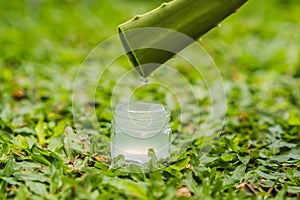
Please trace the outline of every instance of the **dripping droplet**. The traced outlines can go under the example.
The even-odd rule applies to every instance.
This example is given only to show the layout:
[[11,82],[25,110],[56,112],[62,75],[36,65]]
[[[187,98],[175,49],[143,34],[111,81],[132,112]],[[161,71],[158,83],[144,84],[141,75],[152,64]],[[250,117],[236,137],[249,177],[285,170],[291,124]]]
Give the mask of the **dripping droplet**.
[[140,80],[143,85],[149,84],[148,83],[149,81],[147,77],[140,77]]

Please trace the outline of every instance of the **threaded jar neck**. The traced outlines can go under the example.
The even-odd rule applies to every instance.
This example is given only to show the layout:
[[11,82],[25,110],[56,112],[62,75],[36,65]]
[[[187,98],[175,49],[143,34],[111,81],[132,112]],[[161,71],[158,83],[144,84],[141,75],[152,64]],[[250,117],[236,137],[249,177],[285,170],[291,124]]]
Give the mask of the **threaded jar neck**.
[[141,101],[136,101],[134,102],[124,102],[120,103],[115,107],[114,114],[114,126],[116,126],[123,132],[131,136],[135,137],[144,138],[148,138],[153,136],[161,132],[165,128],[168,123],[170,119],[170,113],[167,107],[160,104]]

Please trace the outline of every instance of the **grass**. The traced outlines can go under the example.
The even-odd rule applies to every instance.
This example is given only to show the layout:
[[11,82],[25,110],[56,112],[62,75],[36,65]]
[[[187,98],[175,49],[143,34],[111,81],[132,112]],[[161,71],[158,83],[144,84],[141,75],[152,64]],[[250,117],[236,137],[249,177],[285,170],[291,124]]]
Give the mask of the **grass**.
[[[0,0],[0,150],[0,199],[179,199],[298,199],[300,195],[300,111],[300,54],[299,15],[300,3],[296,0],[281,0],[267,1],[251,0],[236,14],[225,20],[220,28],[215,29],[203,37],[201,43],[212,56],[221,71],[227,92],[227,109],[226,121],[222,134],[211,150],[205,157],[201,157],[202,140],[195,140],[177,161],[159,171],[148,173],[128,173],[109,168],[109,161],[103,156],[87,152],[76,134],[72,113],[72,88],[76,73],[85,56],[100,42],[116,32],[118,25],[136,14],[143,13],[159,5],[161,1],[116,0],[86,1],[34,1]],[[97,115],[100,120],[97,129],[109,139],[112,117],[110,110],[110,91],[113,84],[108,78],[97,94]],[[160,91],[155,94],[155,100],[165,101],[166,92]],[[173,130],[176,130],[176,121],[172,121]],[[187,74],[189,69],[183,69]],[[205,102],[205,98],[198,101]]]

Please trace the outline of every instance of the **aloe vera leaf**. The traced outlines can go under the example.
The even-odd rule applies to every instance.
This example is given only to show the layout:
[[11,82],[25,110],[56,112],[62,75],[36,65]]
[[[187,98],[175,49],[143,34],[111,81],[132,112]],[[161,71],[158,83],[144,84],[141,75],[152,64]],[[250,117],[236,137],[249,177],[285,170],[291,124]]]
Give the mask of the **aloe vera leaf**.
[[[174,55],[207,32],[215,27],[228,16],[237,11],[238,8],[244,4],[248,0],[175,0],[168,3],[164,3],[159,7],[145,14],[136,16],[132,19],[122,24],[118,27],[122,43],[132,64],[137,70],[141,76],[146,77],[150,75],[155,69],[168,60]],[[155,27],[169,29],[175,31],[160,31],[157,29],[149,29],[146,27]],[[191,38],[184,37],[180,34],[176,34],[177,31]]]

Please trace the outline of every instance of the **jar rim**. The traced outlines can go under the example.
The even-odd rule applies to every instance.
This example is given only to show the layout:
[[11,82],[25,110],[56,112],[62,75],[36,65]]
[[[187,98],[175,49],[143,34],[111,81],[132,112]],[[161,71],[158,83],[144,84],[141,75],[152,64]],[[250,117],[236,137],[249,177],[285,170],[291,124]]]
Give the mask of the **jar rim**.
[[123,118],[128,118],[128,113],[129,115],[131,114],[141,116],[150,116],[155,115],[155,118],[150,120],[155,120],[153,121],[164,119],[170,117],[170,113],[169,109],[166,106],[162,104],[149,102],[145,101],[134,101],[130,102],[122,102],[116,105],[116,106],[113,112],[115,116]]
[[156,134],[162,131],[164,127],[166,127],[169,122],[170,118],[170,113],[167,107],[161,104],[157,103],[148,102],[142,101],[133,101],[131,102],[122,102],[117,105],[114,110],[114,118],[113,122],[118,128],[128,135],[140,138],[146,138],[151,137]]

